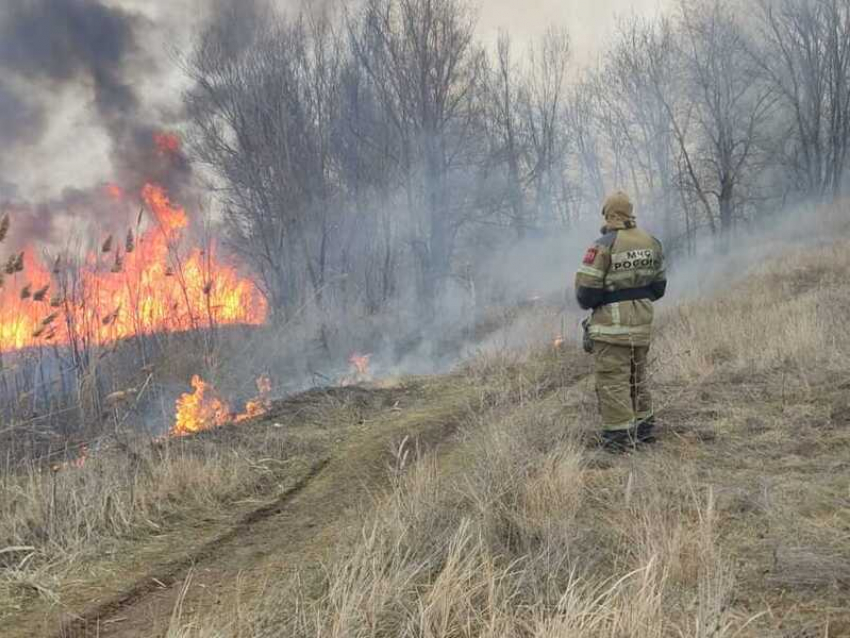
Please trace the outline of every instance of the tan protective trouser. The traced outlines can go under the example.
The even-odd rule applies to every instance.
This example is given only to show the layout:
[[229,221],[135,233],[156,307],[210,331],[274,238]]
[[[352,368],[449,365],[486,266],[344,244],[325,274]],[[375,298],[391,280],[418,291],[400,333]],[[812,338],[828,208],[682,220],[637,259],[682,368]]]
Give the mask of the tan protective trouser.
[[652,416],[652,401],[648,385],[647,373],[648,347],[615,345],[596,341],[595,345],[596,388],[604,431],[620,431],[629,429],[639,422]]

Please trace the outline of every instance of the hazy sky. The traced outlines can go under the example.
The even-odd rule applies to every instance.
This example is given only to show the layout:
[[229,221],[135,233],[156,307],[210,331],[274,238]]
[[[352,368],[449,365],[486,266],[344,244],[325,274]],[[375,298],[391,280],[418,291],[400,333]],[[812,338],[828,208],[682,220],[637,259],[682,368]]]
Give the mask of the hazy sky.
[[480,30],[483,37],[493,36],[502,28],[519,38],[533,37],[542,33],[550,26],[565,25],[572,39],[576,57],[584,62],[592,60],[609,39],[616,24],[616,17],[634,13],[646,16],[654,15],[670,4],[672,0],[480,0]]
[[[21,155],[26,161],[8,161],[1,165],[0,178],[18,185],[20,197],[40,199],[54,196],[67,186],[85,187],[110,179],[108,140],[99,128],[90,87],[81,85],[51,96],[51,106],[45,134]],[[611,37],[616,24],[615,17],[635,13],[646,16],[654,15],[674,0],[479,0],[479,29],[482,40],[493,42],[502,28],[522,41],[541,34],[551,25],[566,26],[573,41],[573,52],[578,62],[591,63]],[[154,60],[159,71],[142,86],[135,87],[150,108],[178,113],[180,103],[180,78],[169,53],[186,45],[199,17],[218,0],[103,0],[104,4],[144,14],[150,21],[141,45]],[[293,6],[299,0],[275,0]],[[307,0],[308,6],[318,0]]]

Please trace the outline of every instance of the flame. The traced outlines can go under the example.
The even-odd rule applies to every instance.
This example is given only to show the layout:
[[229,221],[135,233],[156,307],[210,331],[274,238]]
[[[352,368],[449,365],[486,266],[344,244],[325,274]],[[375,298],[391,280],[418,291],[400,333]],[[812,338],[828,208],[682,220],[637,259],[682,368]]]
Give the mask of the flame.
[[[206,250],[196,247],[188,251],[178,251],[177,244],[190,224],[186,211],[172,202],[163,187],[148,183],[141,192],[142,199],[156,222],[137,236],[130,230],[125,240],[113,241],[110,237],[88,255],[79,269],[72,273],[58,260],[48,268],[36,257],[33,248],[27,248],[20,257],[12,256],[5,266],[5,281],[0,293],[0,351],[17,350],[33,346],[79,342],[101,345],[136,335],[189,330],[224,324],[262,325],[267,315],[267,304],[253,283],[239,274],[234,266],[223,263],[218,259],[214,243]],[[15,259],[20,259],[23,268],[16,268]],[[51,292],[34,296],[46,288]],[[117,197],[120,193],[114,189],[110,194]]]
[[361,355],[356,353],[351,355],[349,362],[354,369],[356,374],[362,376],[369,376],[369,370],[370,360],[372,356],[371,354]]
[[234,416],[228,402],[217,395],[214,389],[197,375],[191,379],[192,393],[185,393],[177,400],[175,422],[170,432],[171,436],[186,436],[232,423],[239,423],[262,416],[271,409],[271,398],[272,384],[268,376],[262,375],[256,381],[258,396],[247,402],[245,412]]
[[258,392],[258,396],[246,403],[246,408],[244,413],[236,417],[235,422],[240,422],[259,417],[267,413],[271,408],[271,396],[272,386],[270,378],[266,375],[262,375],[257,379],[256,384]]
[[0,293],[0,349],[5,350],[18,349],[34,344],[37,340],[45,342],[54,331],[42,331],[43,323],[49,316],[48,308],[41,309],[45,304],[23,294],[28,289],[40,289],[51,284],[52,280],[50,274],[43,269],[30,250],[24,250],[21,260],[23,266],[22,271],[9,274],[11,258],[6,270],[6,282]]
[[172,436],[185,436],[203,431],[226,424],[232,420],[228,404],[216,396],[214,392],[199,376],[195,375],[191,381],[193,392],[183,394],[176,402],[176,420],[171,432]]
[[79,456],[73,459],[52,465],[51,467],[52,471],[57,472],[65,469],[74,468],[79,469],[84,467],[88,457],[88,447],[84,445],[80,449]]
[[365,376],[369,374],[369,361],[373,356],[370,354],[360,354],[354,353],[348,360],[348,361],[354,369],[356,373],[362,376]]
[[154,184],[145,184],[142,193],[142,198],[154,215],[164,235],[171,240],[178,238],[180,231],[188,227],[188,217],[184,209],[173,205],[164,189]]
[[122,200],[125,196],[124,190],[119,186],[115,184],[108,184],[104,186],[104,192],[110,197],[116,200]]
[[557,350],[563,348],[566,343],[566,339],[562,336],[559,336],[554,339],[553,344],[553,348]]
[[175,155],[179,153],[181,149],[181,141],[179,136],[173,133],[163,132],[154,133],[154,142],[160,155]]
[[353,353],[349,358],[349,363],[352,368],[351,374],[342,381],[342,386],[349,386],[370,381],[373,378],[370,370],[370,365],[372,354],[365,354]]

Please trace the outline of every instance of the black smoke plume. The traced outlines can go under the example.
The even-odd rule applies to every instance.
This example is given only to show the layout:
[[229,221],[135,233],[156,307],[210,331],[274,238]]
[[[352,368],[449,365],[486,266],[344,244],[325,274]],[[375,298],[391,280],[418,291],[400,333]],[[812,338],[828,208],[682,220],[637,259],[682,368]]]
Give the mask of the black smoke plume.
[[[91,87],[92,107],[98,122],[111,140],[112,180],[130,193],[138,193],[146,182],[154,181],[163,185],[174,195],[188,182],[190,172],[188,163],[180,150],[168,150],[157,144],[155,136],[162,128],[158,114],[144,111],[143,102],[134,87],[142,80],[160,72],[155,63],[139,46],[139,33],[154,26],[145,17],[104,3],[100,0],[4,0],[0,6],[0,141],[11,155],[17,147],[37,142],[42,136],[54,96],[71,87]],[[47,217],[32,226],[49,238],[52,222],[77,208],[81,198],[80,190],[67,190],[60,200],[25,205],[34,215]]]

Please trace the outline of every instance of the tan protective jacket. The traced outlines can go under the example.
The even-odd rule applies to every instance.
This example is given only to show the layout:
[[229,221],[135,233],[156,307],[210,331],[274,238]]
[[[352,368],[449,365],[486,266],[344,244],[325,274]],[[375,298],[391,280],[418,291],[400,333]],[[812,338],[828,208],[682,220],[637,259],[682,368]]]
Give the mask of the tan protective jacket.
[[602,235],[585,254],[582,265],[576,274],[575,287],[578,302],[583,309],[593,309],[590,325],[590,336],[596,341],[618,345],[649,346],[651,341],[651,330],[654,314],[653,303],[663,297],[666,291],[666,278],[662,245],[657,239],[636,227],[632,205],[625,193],[618,193],[606,201],[603,212],[606,222]]

